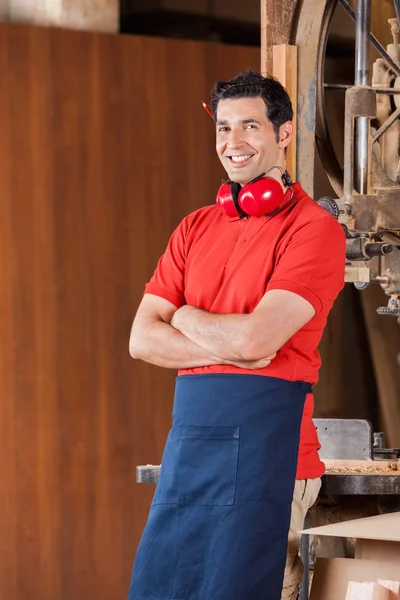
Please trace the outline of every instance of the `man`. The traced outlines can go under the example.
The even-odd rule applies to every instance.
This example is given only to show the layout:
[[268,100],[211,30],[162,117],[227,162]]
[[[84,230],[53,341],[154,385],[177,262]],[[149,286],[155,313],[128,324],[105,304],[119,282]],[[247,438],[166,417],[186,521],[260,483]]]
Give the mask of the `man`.
[[320,361],[317,349],[329,311],[344,282],[345,240],[341,226],[305,194],[298,182],[292,185],[285,170],[285,151],[293,135],[291,102],[285,90],[277,81],[247,70],[230,81],[215,83],[210,107],[216,124],[216,151],[231,181],[219,189],[218,202],[186,217],[174,232],[143,297],[131,330],[130,355],[162,367],[178,368],[172,426],[165,448],[161,471],[149,517],[135,560],[129,600],[274,600],[296,598],[301,572],[298,556],[298,531],[302,528],[306,511],[317,498],[323,466],[318,457],[318,440],[312,422],[312,387],[317,381]]

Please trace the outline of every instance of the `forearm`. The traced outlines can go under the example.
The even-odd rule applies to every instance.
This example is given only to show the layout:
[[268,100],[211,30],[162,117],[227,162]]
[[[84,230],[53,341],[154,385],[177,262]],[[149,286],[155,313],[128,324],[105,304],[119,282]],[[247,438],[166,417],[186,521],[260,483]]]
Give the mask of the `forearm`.
[[132,330],[130,341],[130,352],[133,358],[140,359],[152,364],[166,368],[179,369],[193,368],[226,363],[223,359],[201,347],[189,339],[181,332],[176,329],[169,324],[162,321],[157,321],[151,323],[145,324]]
[[222,357],[226,360],[247,361],[257,361],[275,354],[304,326],[315,316],[315,309],[313,305],[301,296],[286,290],[272,290],[266,293],[253,312],[248,314],[221,314],[204,311],[192,306],[184,306],[177,310],[172,317],[171,324],[178,329],[189,339],[209,352]]
[[218,314],[200,310],[193,307],[185,307],[185,310],[191,310],[186,316],[191,318],[179,318],[179,310],[173,318],[172,324],[176,327],[190,340],[208,352],[224,357],[225,360],[249,360],[247,355],[248,339],[251,334],[250,327],[250,315],[246,314]]

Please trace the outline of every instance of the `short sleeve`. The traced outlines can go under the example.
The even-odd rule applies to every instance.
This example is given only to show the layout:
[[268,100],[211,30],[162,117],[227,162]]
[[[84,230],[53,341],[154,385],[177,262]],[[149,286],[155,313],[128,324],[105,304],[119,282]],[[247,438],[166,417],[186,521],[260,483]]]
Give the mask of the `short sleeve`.
[[316,314],[329,311],[338,294],[344,285],[345,259],[345,235],[342,226],[329,215],[324,215],[300,227],[279,250],[276,264],[272,276],[267,284],[266,291],[281,289],[293,292],[304,298],[314,307]]
[[185,266],[185,244],[187,225],[185,218],[173,233],[170,239],[167,247],[164,253],[159,260],[155,271],[151,279],[145,288],[145,293],[156,295],[172,303],[178,308],[185,304],[184,286]]

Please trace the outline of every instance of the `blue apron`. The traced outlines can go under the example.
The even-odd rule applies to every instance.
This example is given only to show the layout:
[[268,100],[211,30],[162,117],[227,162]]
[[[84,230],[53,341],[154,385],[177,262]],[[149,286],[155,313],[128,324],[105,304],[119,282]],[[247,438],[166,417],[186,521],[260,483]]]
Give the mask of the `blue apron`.
[[229,374],[184,375],[177,378],[173,415],[173,426],[169,433],[163,455],[161,471],[146,526],[136,556],[128,600],[280,600],[285,563],[298,452],[300,426],[306,394],[312,390],[310,384],[254,375]]

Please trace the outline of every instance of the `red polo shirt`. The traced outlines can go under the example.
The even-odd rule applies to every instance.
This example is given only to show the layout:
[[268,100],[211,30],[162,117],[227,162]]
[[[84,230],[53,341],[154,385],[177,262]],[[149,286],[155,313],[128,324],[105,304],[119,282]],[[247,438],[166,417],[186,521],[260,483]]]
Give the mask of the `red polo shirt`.
[[[222,365],[180,370],[178,374],[225,373],[244,373],[282,378],[291,381],[301,381],[317,384],[320,358],[317,348],[322,336],[328,314],[336,297],[344,285],[345,239],[342,227],[323,209],[318,206],[302,189],[298,182],[293,185],[294,198],[279,212],[270,217],[227,218],[216,205],[203,208],[187,216],[174,232],[151,280],[144,291],[161,297],[178,307],[188,304],[213,313],[251,313],[268,290],[281,289],[296,293],[311,303],[315,310],[315,316],[282,347],[269,367],[255,371]],[[324,467],[318,456],[319,443],[312,420],[313,406],[313,395],[309,394],[306,401],[301,431],[297,479],[317,477],[323,473]]]

